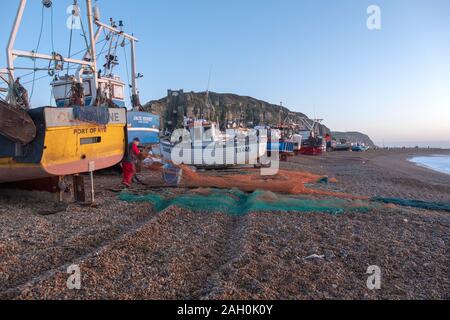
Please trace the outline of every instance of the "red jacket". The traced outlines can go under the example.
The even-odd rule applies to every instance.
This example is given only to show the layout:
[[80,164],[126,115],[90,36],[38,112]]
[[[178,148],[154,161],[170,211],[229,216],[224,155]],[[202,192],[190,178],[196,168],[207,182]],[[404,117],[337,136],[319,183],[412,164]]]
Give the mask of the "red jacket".
[[133,142],[128,145],[127,151],[124,158],[123,162],[129,162],[133,163],[141,153],[138,147]]

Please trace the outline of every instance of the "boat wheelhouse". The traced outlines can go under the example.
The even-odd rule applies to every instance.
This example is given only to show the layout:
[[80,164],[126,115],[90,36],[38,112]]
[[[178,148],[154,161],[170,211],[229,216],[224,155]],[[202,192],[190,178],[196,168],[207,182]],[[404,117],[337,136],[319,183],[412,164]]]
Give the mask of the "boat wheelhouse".
[[[113,75],[97,79],[99,92],[102,92],[106,101],[112,101],[112,106],[125,108],[125,84],[118,75]],[[64,107],[69,105],[72,91],[73,81],[73,77],[63,76],[52,81],[51,85],[53,89],[53,94],[57,107]],[[95,98],[94,90],[97,90],[95,86],[95,80],[91,75],[86,77],[82,77],[84,101],[84,106],[90,106]]]

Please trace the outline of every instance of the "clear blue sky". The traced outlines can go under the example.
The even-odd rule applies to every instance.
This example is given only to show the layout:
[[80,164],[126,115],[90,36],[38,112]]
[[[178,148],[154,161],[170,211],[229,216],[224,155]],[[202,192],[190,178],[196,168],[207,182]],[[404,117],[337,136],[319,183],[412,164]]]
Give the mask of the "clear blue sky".
[[[138,48],[138,65],[145,78],[140,81],[141,100],[145,101],[165,97],[167,88],[203,91],[207,88],[209,70],[212,66],[211,90],[248,95],[274,103],[281,103],[293,110],[326,119],[324,123],[334,130],[366,132],[378,142],[391,142],[450,141],[450,0],[279,0],[126,0],[99,0],[104,22],[110,17],[124,20],[127,30],[135,33],[141,39]],[[34,50],[38,38],[40,22],[40,0],[30,0],[16,48],[26,50]],[[72,1],[54,0],[55,50],[67,55],[69,31],[66,27],[66,8]],[[381,7],[382,30],[370,31],[366,28],[367,7],[373,3]],[[38,82],[33,97],[33,106],[49,104],[50,94],[48,79]],[[3,2],[0,18],[7,31],[12,23],[18,0]],[[44,34],[40,51],[50,52],[50,11],[46,11]],[[82,47],[82,39],[77,32],[74,52]],[[6,45],[8,31],[0,33],[0,43]],[[120,74],[125,80],[124,63]],[[3,66],[6,62],[3,53],[0,58]]]

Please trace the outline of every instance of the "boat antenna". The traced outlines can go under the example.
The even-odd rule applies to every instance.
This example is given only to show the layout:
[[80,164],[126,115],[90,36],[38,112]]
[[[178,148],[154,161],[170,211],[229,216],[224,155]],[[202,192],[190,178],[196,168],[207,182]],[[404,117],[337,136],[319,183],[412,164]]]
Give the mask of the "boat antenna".
[[[211,64],[209,71],[208,81],[206,93],[205,100],[205,105],[208,107],[212,107],[210,108],[214,109],[214,107],[210,102],[210,96],[209,94],[212,74],[212,70],[213,66]],[[204,118],[204,113],[203,106],[202,104],[201,111],[201,115],[200,113],[201,118]]]

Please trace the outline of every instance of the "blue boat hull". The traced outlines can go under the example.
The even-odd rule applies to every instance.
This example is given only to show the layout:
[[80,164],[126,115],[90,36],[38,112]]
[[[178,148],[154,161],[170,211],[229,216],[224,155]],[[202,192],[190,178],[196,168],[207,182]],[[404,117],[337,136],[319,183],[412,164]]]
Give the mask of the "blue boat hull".
[[128,126],[128,142],[131,143],[135,138],[139,138],[143,145],[155,144],[159,144],[160,140],[160,117],[150,113],[129,111],[127,114]]

